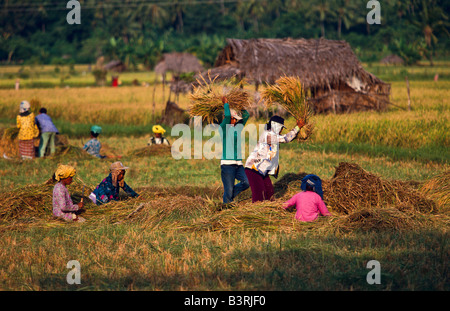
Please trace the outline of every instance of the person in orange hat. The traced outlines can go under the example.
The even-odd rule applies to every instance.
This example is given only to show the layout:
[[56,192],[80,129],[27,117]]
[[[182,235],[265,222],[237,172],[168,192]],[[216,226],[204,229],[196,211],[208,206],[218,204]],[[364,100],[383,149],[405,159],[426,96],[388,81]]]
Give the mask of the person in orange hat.
[[120,187],[130,196],[134,198],[139,196],[131,187],[126,184],[124,178],[126,171],[130,167],[126,167],[120,162],[113,162],[110,167],[110,173],[95,189],[90,195],[89,197],[95,204],[100,205],[111,201],[113,200],[118,202],[119,198]]

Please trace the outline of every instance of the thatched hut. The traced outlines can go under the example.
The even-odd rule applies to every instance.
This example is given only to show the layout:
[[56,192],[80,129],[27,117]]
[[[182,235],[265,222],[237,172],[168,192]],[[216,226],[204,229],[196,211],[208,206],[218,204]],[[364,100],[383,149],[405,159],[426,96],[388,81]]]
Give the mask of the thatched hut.
[[167,72],[173,73],[176,77],[183,73],[198,72],[202,71],[204,69],[197,57],[193,55],[188,53],[183,53],[173,52],[164,54],[160,62],[158,62],[154,69],[155,72],[162,75],[164,79]]
[[[171,71],[172,75],[172,80],[170,83],[170,91],[175,93],[177,95],[181,92],[186,92],[190,90],[189,83],[184,83],[180,76],[185,73],[197,73],[203,71],[204,69],[197,57],[189,53],[171,52],[173,53],[165,53],[160,61],[156,65],[154,68],[154,71],[162,76],[163,86],[163,91],[166,83],[166,74]],[[169,96],[169,102],[170,100],[170,94]]]
[[404,61],[400,56],[393,54],[387,56],[380,61],[380,63],[388,65],[404,65],[405,62]]
[[103,66],[104,70],[109,71],[117,72],[119,73],[124,72],[127,68],[125,64],[121,61],[119,60],[112,60]]
[[384,82],[364,69],[348,43],[344,41],[322,39],[252,39],[248,40],[234,39],[227,39],[227,44],[217,57],[214,67],[218,70],[226,68],[226,72],[234,72],[236,76],[241,79],[245,78],[249,82],[257,86],[264,83],[273,84],[280,76],[297,76],[311,93],[311,102],[316,112],[346,112],[360,110],[383,110],[389,102],[390,85]]

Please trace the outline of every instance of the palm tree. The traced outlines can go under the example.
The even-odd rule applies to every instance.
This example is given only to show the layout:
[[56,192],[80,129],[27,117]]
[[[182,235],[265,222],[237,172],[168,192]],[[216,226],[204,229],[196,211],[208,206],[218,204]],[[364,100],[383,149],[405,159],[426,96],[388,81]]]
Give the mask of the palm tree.
[[325,37],[325,22],[327,18],[327,17],[331,17],[335,16],[335,12],[331,9],[329,1],[322,0],[318,2],[314,2],[314,4],[310,7],[306,16],[317,17],[320,23],[321,33],[322,37]]
[[337,28],[338,38],[341,38],[342,30],[342,22],[347,30],[351,27],[353,20],[355,16],[355,8],[354,3],[349,0],[337,0],[334,4],[338,7],[334,8],[337,13]]
[[433,66],[433,62],[432,55],[434,48],[438,41],[438,37],[436,35],[437,31],[443,33],[450,37],[450,32],[449,34],[448,28],[450,24],[448,21],[448,16],[444,12],[441,7],[437,6],[435,1],[428,1],[422,0],[421,5],[421,9],[418,14],[419,19],[413,19],[411,22],[422,30],[426,44],[427,48],[432,50],[426,54],[430,62],[430,65]]

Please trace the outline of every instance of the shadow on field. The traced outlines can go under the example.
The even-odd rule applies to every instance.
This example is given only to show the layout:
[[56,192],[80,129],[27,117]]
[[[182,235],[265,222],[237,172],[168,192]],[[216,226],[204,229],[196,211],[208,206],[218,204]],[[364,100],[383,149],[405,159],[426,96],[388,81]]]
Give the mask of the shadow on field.
[[[206,260],[201,253],[195,253],[193,258],[186,259],[169,245],[159,256],[123,258],[123,266],[114,267],[106,263],[107,269],[103,271],[97,266],[103,264],[102,260],[95,265],[81,266],[81,285],[67,285],[65,274],[56,274],[43,278],[35,277],[35,285],[44,290],[159,290],[168,291],[191,290],[276,290],[289,291],[312,290],[449,290],[446,281],[446,260],[442,256],[445,252],[445,233],[425,231],[411,232],[393,242],[393,235],[362,235],[338,238],[333,236],[289,237],[283,236],[286,240],[275,243],[263,244],[259,242],[241,249],[237,247],[231,253],[211,244],[204,245],[210,250],[211,257]],[[380,262],[380,284],[369,284],[367,280],[368,274],[374,269],[365,267],[369,261],[374,259]],[[434,249],[427,249],[431,242],[437,244]],[[147,273],[141,272],[142,266],[148,266]],[[184,269],[186,265],[190,266],[189,270]],[[385,251],[389,248],[396,251]]]

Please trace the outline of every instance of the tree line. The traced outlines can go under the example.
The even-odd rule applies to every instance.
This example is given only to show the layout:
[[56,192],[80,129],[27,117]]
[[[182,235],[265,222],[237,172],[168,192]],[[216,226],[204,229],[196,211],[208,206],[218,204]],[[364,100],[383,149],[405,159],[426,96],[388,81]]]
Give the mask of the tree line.
[[450,2],[445,0],[380,0],[381,25],[367,23],[366,17],[369,11],[366,0],[168,0],[80,0],[81,12],[81,25],[69,25],[65,19],[68,12],[65,1],[49,0],[36,1],[24,0],[1,0],[0,5],[0,61],[7,64],[22,63],[44,64],[75,63],[92,63],[101,55],[111,59],[119,59],[132,67],[142,64],[149,68],[153,67],[164,52],[183,51],[195,54],[208,66],[213,65],[216,55],[226,45],[226,38],[324,38],[348,41],[362,61],[376,61],[383,55],[394,53],[403,58],[407,64],[412,64],[421,59],[428,59],[431,65],[436,57],[447,57],[450,46],[449,18]]

